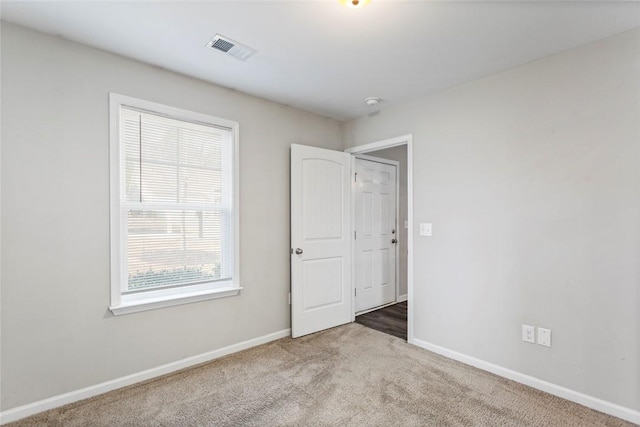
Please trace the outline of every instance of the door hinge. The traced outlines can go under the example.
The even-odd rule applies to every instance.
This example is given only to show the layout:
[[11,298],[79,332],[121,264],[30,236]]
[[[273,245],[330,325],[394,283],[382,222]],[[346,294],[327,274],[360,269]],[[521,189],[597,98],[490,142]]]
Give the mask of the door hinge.
[[357,238],[357,232],[358,231],[354,230],[354,240],[358,239]]
[[357,173],[354,173],[354,182],[357,182]]
[[294,251],[292,247],[290,250],[290,254],[293,254]]
[[354,288],[354,297],[357,296],[357,290],[358,289]]
[[289,292],[288,297],[288,304],[291,305],[291,292]]

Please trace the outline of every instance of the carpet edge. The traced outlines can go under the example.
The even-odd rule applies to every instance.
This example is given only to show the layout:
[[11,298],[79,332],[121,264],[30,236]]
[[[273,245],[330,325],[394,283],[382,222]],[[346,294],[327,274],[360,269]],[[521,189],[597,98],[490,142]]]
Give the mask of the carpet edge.
[[640,412],[630,408],[589,395],[512,370],[465,354],[439,346],[417,338],[413,338],[412,343],[418,347],[474,367],[531,387],[550,394],[573,402],[597,411],[640,425]]
[[225,347],[182,359],[142,371],[90,386],[61,394],[23,405],[5,410],[0,412],[0,425],[19,420],[32,415],[102,394],[114,390],[161,376],[210,361],[257,346],[290,336],[292,330],[289,328],[230,345]]

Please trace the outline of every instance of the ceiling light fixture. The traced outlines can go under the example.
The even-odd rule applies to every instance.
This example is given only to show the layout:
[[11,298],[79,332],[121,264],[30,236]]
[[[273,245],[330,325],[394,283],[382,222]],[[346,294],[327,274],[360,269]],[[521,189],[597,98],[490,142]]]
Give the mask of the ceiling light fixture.
[[369,97],[365,99],[366,104],[370,106],[373,106],[377,104],[380,100],[380,98],[376,97]]
[[338,0],[340,4],[346,7],[351,8],[360,8],[365,6],[370,3],[370,0]]

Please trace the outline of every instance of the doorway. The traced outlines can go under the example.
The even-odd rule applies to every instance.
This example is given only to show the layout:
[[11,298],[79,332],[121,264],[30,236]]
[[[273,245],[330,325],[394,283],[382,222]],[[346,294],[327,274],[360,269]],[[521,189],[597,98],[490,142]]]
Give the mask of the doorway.
[[357,155],[354,162],[354,183],[352,188],[354,241],[354,291],[356,316],[396,302],[397,298],[398,254],[398,162],[377,157]]
[[387,306],[356,316],[356,322],[372,329],[406,340],[408,336],[407,331],[408,322],[407,321],[407,300],[400,302],[396,302]]
[[293,144],[291,148],[291,306],[292,338],[355,321],[356,313],[353,259],[355,249],[353,227],[355,220],[351,191],[354,178],[351,172],[355,170],[355,156],[398,146],[406,146],[407,231],[406,244],[407,341],[413,345],[413,313],[412,308],[413,282],[412,231],[413,227],[412,196],[412,134],[354,147],[341,152]]
[[[394,268],[392,280],[396,282],[395,297],[385,303],[368,310],[360,310],[362,306],[359,296],[360,290],[358,285],[362,280],[359,276],[364,263],[358,247],[359,241],[355,240],[356,250],[354,254],[356,297],[356,322],[377,330],[406,340],[408,336],[407,296],[408,260],[408,197],[407,184],[408,148],[407,143],[388,148],[367,152],[366,158],[377,159],[382,162],[387,162],[395,165],[396,179],[396,186],[395,191],[389,191],[387,196],[397,198],[394,215],[397,219],[392,221],[390,241],[394,243],[395,248],[395,259],[390,268]],[[362,206],[358,206],[358,193],[361,185],[356,184],[354,192],[356,201],[355,212],[356,218],[354,225],[358,231]],[[377,269],[381,271],[385,266],[384,257],[379,257]],[[359,153],[356,157],[356,172],[358,169],[357,164],[361,155]],[[380,183],[385,179],[378,179]]]

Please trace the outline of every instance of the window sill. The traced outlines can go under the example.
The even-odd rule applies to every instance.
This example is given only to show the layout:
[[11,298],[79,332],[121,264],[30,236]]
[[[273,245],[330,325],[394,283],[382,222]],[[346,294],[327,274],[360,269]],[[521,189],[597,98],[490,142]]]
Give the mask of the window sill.
[[210,290],[158,297],[150,298],[127,302],[123,302],[116,306],[109,307],[112,313],[116,316],[166,307],[191,303],[201,301],[236,296],[240,294],[241,287],[227,287],[225,288],[219,288]]

